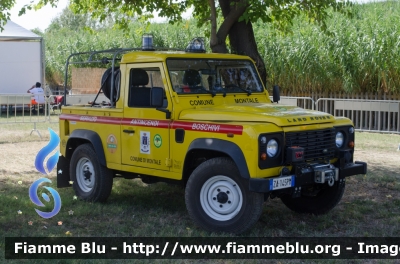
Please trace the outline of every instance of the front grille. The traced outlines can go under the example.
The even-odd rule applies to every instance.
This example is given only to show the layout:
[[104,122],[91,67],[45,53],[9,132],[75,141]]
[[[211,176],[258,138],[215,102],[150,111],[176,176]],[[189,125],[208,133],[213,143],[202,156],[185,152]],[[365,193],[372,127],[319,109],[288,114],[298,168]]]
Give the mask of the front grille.
[[323,161],[331,159],[334,157],[335,149],[335,129],[323,129],[325,130],[320,130],[297,132],[289,132],[285,134],[285,148],[295,146],[303,147],[305,151],[304,157],[306,162],[319,161]]

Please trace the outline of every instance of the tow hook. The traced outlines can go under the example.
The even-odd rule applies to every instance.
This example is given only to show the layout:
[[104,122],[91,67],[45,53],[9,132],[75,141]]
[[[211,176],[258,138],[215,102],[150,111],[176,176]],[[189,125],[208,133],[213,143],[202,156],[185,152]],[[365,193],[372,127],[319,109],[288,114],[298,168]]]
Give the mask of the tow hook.
[[325,165],[316,165],[312,168],[314,168],[314,179],[315,183],[319,183],[322,184],[326,182],[331,187],[336,183],[334,182],[339,180],[339,169],[332,165],[327,164]]
[[332,187],[333,186],[335,181],[333,176],[329,176],[329,177],[327,181],[328,185]]

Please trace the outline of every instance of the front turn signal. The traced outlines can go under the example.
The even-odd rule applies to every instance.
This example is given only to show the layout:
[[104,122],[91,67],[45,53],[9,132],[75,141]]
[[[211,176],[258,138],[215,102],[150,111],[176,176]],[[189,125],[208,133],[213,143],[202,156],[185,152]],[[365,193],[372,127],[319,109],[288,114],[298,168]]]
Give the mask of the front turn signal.
[[262,153],[260,157],[262,161],[263,160],[266,160],[267,158],[267,154],[266,153]]

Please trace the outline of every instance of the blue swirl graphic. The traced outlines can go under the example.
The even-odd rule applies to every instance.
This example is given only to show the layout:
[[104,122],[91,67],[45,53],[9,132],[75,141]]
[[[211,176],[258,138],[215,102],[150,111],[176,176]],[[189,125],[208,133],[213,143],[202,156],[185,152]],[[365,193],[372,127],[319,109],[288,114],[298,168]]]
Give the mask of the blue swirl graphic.
[[[43,165],[45,158],[59,145],[60,141],[60,139],[58,135],[50,128],[48,128],[50,135],[50,140],[48,144],[39,151],[36,157],[35,162],[35,166],[37,170],[43,174],[47,175],[47,174]],[[48,158],[47,163],[47,168],[49,172],[55,167],[58,161],[59,157],[59,152],[58,150],[55,154]]]
[[[44,186],[44,188],[45,188],[50,192],[54,199],[54,207],[52,211],[50,212],[43,212],[37,209],[35,209],[38,214],[42,217],[47,219],[52,217],[59,213],[59,212],[61,208],[61,199],[57,191],[50,187]],[[37,194],[37,191],[40,184],[44,182],[48,182],[51,183],[51,180],[50,180],[46,178],[41,178],[33,183],[30,187],[29,190],[29,196],[31,200],[34,204],[38,206],[43,207],[45,206],[40,200]],[[42,198],[47,202],[51,201],[50,200],[49,196],[45,193],[42,193]]]

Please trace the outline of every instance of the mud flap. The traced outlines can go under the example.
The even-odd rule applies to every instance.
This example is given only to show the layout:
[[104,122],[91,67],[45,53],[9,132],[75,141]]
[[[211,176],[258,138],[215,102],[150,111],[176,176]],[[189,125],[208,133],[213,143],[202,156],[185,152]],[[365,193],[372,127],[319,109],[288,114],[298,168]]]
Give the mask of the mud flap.
[[69,160],[67,159],[63,156],[59,156],[59,159],[57,165],[57,188],[69,187],[73,186],[70,183],[69,163]]

